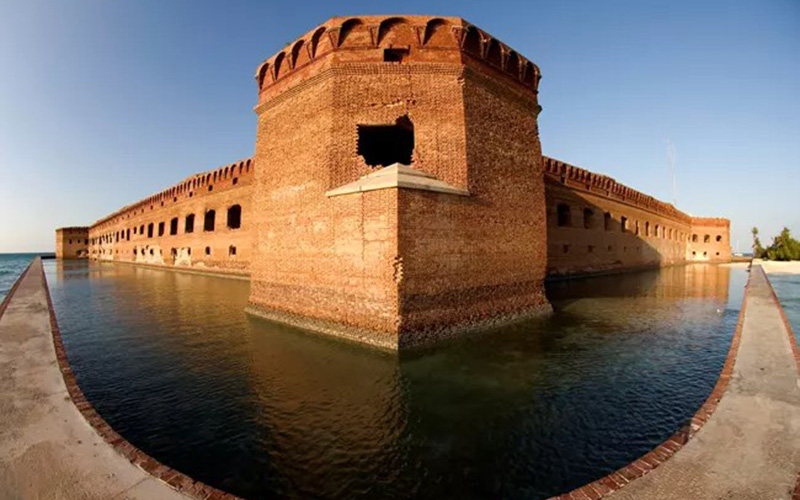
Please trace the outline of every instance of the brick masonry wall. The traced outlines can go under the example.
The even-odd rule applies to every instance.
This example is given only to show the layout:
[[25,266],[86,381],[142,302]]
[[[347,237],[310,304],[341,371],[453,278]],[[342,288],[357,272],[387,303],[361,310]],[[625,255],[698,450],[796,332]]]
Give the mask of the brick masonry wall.
[[[726,219],[703,219],[691,217],[670,205],[618,183],[613,179],[549,158],[545,158],[545,177],[547,214],[548,274],[558,276],[670,265],[684,262],[703,261],[730,262],[729,223]],[[692,240],[699,231],[700,243],[708,233],[711,242],[701,247]]]
[[67,228],[60,228],[56,230],[56,258],[61,259],[84,259],[88,257],[88,249],[89,227],[69,227]]
[[[188,268],[248,275],[253,242],[251,230],[252,218],[251,188],[254,165],[248,160],[211,172],[204,172],[162,192],[123,209],[97,222],[89,228],[89,258],[96,260],[130,262],[159,266]],[[228,209],[235,205],[241,206],[241,227],[228,229]],[[212,209],[215,213],[213,231],[204,231],[204,215]],[[187,231],[186,218],[194,214],[194,223],[191,232]],[[171,222],[177,218],[177,234],[171,234]]]

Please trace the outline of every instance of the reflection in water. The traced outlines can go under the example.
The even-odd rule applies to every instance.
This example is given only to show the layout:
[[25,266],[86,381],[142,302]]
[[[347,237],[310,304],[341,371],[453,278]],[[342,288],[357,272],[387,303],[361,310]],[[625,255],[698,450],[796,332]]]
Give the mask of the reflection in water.
[[210,484],[250,498],[543,498],[590,481],[632,460],[666,438],[693,413],[709,393],[722,366],[736,320],[746,273],[742,270],[702,265],[550,284],[548,292],[556,314],[414,355],[395,356],[300,332],[288,327],[250,318],[243,312],[249,285],[245,282],[104,263],[50,263],[45,264],[68,353],[82,388],[99,412],[131,442],[164,462]]

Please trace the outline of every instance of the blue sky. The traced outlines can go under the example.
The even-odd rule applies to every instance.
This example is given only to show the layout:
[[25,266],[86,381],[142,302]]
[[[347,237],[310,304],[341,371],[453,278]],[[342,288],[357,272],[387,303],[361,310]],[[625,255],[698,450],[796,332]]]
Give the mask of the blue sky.
[[0,252],[53,250],[55,226],[86,225],[128,203],[155,192],[191,174],[252,155],[254,148],[256,87],[252,76],[259,62],[332,15],[402,13],[464,16],[534,61],[542,68],[540,131],[545,154],[597,171],[668,202],[674,198],[666,144],[676,147],[677,207],[694,215],[730,217],[734,247],[749,248],[751,226],[759,226],[763,237],[776,234],[784,224],[800,237],[800,4],[797,0],[709,1],[587,1],[387,2],[370,1],[308,2],[151,0],[123,1],[0,0]]

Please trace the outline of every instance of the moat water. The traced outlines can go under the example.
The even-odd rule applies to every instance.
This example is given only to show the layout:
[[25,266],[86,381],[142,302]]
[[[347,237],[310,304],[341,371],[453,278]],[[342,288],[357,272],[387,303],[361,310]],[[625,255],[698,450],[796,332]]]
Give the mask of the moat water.
[[708,396],[723,365],[738,315],[747,274],[745,269],[708,265],[694,265],[640,273],[562,282],[548,286],[555,313],[549,317],[456,342],[431,351],[401,358],[250,318],[244,312],[249,286],[247,282],[106,263],[50,263],[45,267],[67,352],[81,388],[100,414],[129,441],[159,460],[195,478],[246,498],[339,499],[543,499],[597,479],[647,452],[684,424]]
[[797,342],[800,344],[800,275],[796,274],[769,274],[769,279],[793,330]]

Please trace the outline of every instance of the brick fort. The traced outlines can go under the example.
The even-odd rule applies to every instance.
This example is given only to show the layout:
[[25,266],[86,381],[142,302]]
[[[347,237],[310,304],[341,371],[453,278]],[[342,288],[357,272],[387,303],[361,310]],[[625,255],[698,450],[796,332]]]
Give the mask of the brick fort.
[[546,277],[617,271],[694,262],[730,261],[729,220],[717,218],[697,218],[604,176],[542,155],[537,121],[540,68],[494,37],[461,18],[414,16],[333,17],[261,64],[256,70],[258,123],[254,156],[214,170],[198,173],[159,193],[118,210],[89,226],[56,230],[57,257],[120,262],[249,277],[251,285],[248,312],[272,320],[392,350],[400,350],[550,312],[543,286]]

